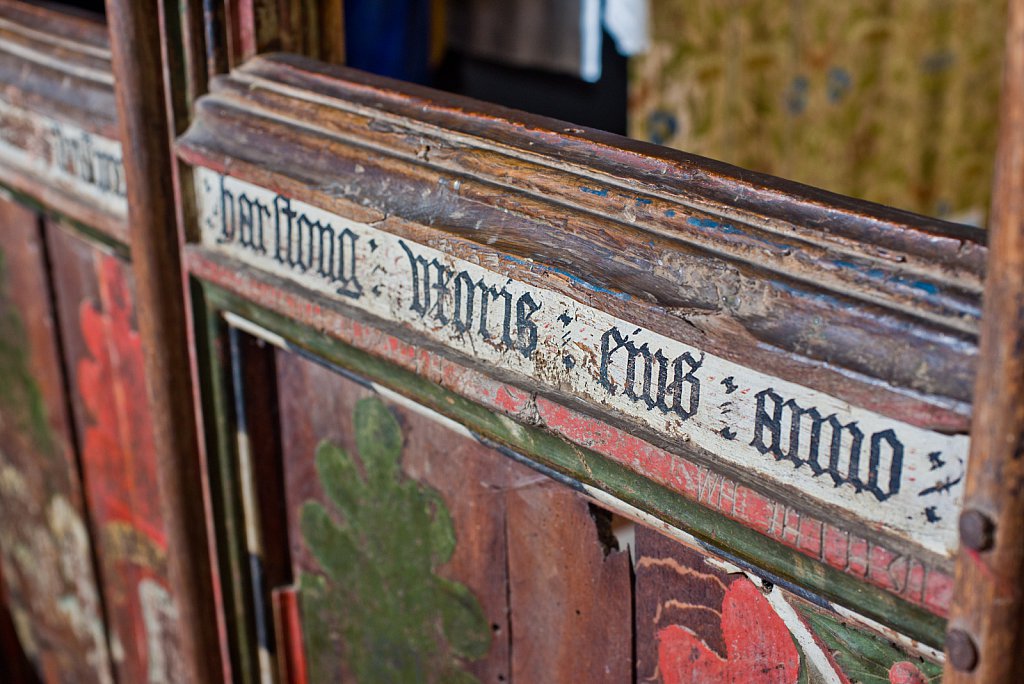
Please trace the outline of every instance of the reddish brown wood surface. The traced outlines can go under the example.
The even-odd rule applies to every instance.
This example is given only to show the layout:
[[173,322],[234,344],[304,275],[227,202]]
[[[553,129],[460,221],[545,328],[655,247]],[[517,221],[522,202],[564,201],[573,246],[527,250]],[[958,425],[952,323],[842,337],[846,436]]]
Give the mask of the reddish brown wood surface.
[[106,6],[111,38],[113,72],[116,78],[120,138],[124,147],[124,166],[128,181],[129,225],[137,290],[140,334],[144,343],[145,367],[157,454],[157,472],[169,547],[188,552],[174,553],[169,559],[169,571],[181,618],[182,672],[188,681],[212,681],[221,676],[219,641],[207,538],[202,474],[195,412],[184,292],[180,263],[170,141],[172,134],[164,88],[165,78],[161,56],[160,5],[156,0],[108,0]]
[[6,598],[5,609],[37,674],[49,681],[109,682],[110,668],[101,594],[94,569],[92,530],[84,504],[68,409],[58,330],[51,306],[51,290],[39,216],[24,208],[0,199],[0,227],[5,239],[0,251],[0,557]]
[[[496,457],[478,443],[456,435],[429,420],[399,409],[405,442],[401,463],[403,475],[440,492],[454,525],[456,548],[450,562],[437,571],[440,575],[469,587],[486,615],[486,629],[495,636],[485,658],[466,667],[483,681],[498,681],[509,676],[508,572],[506,559],[504,490],[515,478],[532,475]],[[278,354],[282,438],[289,517],[291,555],[296,575],[318,569],[300,529],[299,513],[304,501],[325,499],[312,459],[319,444],[325,440],[343,447],[348,454],[358,454],[352,417],[357,401],[373,394],[368,390],[306,360],[287,354]],[[308,652],[312,674],[346,667],[347,660],[330,651]],[[401,551],[393,548],[375,561],[391,568],[403,562]],[[372,595],[359,598],[371,605],[377,599]],[[307,649],[311,635],[306,625]],[[319,397],[313,404],[308,398]]]
[[79,440],[84,481],[100,565],[117,678],[123,681],[145,681],[152,676],[166,682],[188,682],[181,668],[181,641],[183,626],[178,619],[179,603],[169,582],[168,563],[176,551],[169,543],[157,479],[156,444],[146,394],[142,344],[138,329],[135,290],[128,264],[52,223],[48,225],[48,240],[54,272],[58,313],[72,395],[72,407]]
[[[627,553],[608,550],[585,500],[577,493],[511,461],[499,453],[429,417],[389,402],[404,435],[400,469],[408,487],[424,487],[437,493],[453,524],[455,547],[451,560],[437,569],[438,576],[469,588],[486,617],[482,625],[490,645],[485,658],[465,663],[465,670],[482,682],[521,681],[624,681],[630,678],[632,644],[631,577]],[[297,576],[304,572],[322,572],[305,536],[300,514],[304,501],[329,501],[322,492],[324,484],[314,468],[312,455],[325,439],[350,454],[360,453],[352,416],[359,401],[373,396],[373,392],[295,355],[278,354],[282,429],[293,560]],[[354,653],[339,658],[337,650],[309,650],[316,640],[308,619],[304,626],[311,673],[346,672]],[[386,575],[406,555],[396,548],[388,556],[385,535],[372,538],[382,545],[378,562]],[[389,600],[369,593],[353,600],[370,605]],[[397,635],[416,628],[397,619],[389,628]],[[364,506],[381,505],[373,500],[387,493],[365,491]],[[337,648],[360,650],[361,643],[345,643]],[[376,571],[367,565],[361,571],[372,578]],[[396,504],[393,515],[402,516],[406,511]],[[331,509],[343,526],[347,520]],[[437,674],[425,673],[429,682]]]
[[981,333],[980,359],[971,432],[971,452],[961,524],[961,549],[957,565],[956,590],[947,636],[947,663],[945,674],[948,682],[1017,682],[1024,667],[1024,2],[1010,2],[1002,113],[992,212],[990,250]]
[[510,622],[513,631],[512,682],[602,682],[613,683],[630,681],[633,671],[632,606],[632,574],[628,551],[612,548],[611,515],[600,509],[592,509],[583,497],[564,486],[547,480],[511,490],[507,499]]

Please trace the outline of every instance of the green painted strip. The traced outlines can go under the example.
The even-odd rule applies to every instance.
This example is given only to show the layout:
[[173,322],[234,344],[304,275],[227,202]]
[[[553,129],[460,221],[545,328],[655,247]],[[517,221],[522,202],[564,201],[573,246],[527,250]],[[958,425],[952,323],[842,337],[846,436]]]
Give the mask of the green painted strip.
[[204,290],[193,281],[191,285],[196,325],[196,347],[202,391],[201,401],[206,430],[206,445],[209,462],[208,472],[214,517],[216,521],[217,560],[223,585],[224,611],[228,622],[229,644],[236,681],[258,682],[258,646],[255,630],[254,602],[252,598],[247,546],[244,533],[245,525],[240,489],[241,481],[237,465],[235,425],[230,383],[231,363],[227,350],[227,327],[215,306],[209,307],[204,297]]
[[908,602],[829,567],[702,506],[594,452],[538,429],[519,424],[392,364],[236,296],[212,284],[202,284],[211,305],[243,316],[338,366],[366,376],[458,422],[477,433],[520,452],[576,480],[595,487],[678,528],[739,559],[880,622],[926,644],[941,647],[946,620]]

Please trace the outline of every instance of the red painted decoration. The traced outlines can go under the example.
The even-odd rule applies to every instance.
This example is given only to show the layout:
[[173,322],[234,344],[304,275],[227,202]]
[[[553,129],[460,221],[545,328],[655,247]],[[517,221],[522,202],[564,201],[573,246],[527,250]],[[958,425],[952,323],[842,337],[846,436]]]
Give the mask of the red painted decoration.
[[125,276],[124,265],[114,257],[96,257],[98,302],[82,301],[79,311],[82,336],[88,353],[78,364],[78,391],[89,422],[85,428],[82,453],[90,507],[97,526],[115,662],[121,681],[182,682],[177,647],[177,609],[168,588],[166,569],[167,541],[161,519],[154,437],[148,409],[141,339],[132,321],[132,294]]
[[766,684],[787,684],[796,682],[799,674],[799,652],[786,626],[754,584],[744,578],[732,582],[726,591],[722,606],[722,629],[727,655],[725,659],[710,648],[691,631],[681,625],[671,625],[658,631],[658,664],[664,684],[689,684],[695,682],[706,682]]

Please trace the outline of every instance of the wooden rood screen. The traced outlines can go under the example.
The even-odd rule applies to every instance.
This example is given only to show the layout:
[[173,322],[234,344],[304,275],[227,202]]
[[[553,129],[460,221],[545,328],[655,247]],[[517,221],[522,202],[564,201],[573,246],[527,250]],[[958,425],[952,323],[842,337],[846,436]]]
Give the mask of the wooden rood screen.
[[[1019,484],[1021,347],[1019,215],[1024,12],[1013,11],[991,260],[981,231],[854,200],[678,152],[282,53],[254,55],[280,45],[330,57],[340,46],[317,33],[311,4],[108,2],[109,41],[103,24],[0,0],[0,558],[0,663],[15,681],[180,682],[899,682],[1012,680],[1018,667],[1021,564]],[[338,7],[325,1],[316,9],[326,26]]]
[[202,375],[209,390],[210,474],[233,662],[248,676],[271,669],[273,657],[318,681],[412,681],[420,671],[444,681],[556,681],[718,681],[742,672],[753,681],[841,680],[843,670],[885,680],[895,671],[928,677],[938,672],[963,492],[985,247],[975,230],[876,207],[643,144],[287,56],[267,56],[214,79],[175,149],[189,167],[186,200],[194,205],[183,261],[197,286]]

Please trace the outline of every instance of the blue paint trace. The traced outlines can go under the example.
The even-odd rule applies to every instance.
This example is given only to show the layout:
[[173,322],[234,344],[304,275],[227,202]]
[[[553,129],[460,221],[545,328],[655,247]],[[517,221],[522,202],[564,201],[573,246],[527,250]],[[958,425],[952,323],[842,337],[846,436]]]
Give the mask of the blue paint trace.
[[695,217],[691,217],[687,219],[687,223],[695,227],[703,229],[711,229],[727,235],[733,235],[740,236],[751,239],[779,250],[789,253],[792,249],[790,245],[783,243],[776,242],[754,235],[750,234],[745,231],[734,226],[711,219]]
[[590,188],[585,186],[581,186],[580,189],[583,192],[597,196],[603,197],[607,197],[608,193],[608,189],[600,189]]
[[877,268],[869,268],[852,262],[840,260],[835,260],[831,263],[842,268],[852,270],[865,275],[871,278],[880,279],[892,283],[920,290],[930,295],[934,295],[938,294],[938,287],[933,283],[925,281],[918,281],[910,280]]
[[595,285],[584,280],[562,269],[526,261],[506,255],[502,255],[504,259],[510,261],[519,265],[526,266],[532,269],[539,269],[548,272],[556,273],[567,278],[573,283],[586,289],[592,291],[613,296],[623,301],[628,301],[632,298],[629,294],[612,290]]

